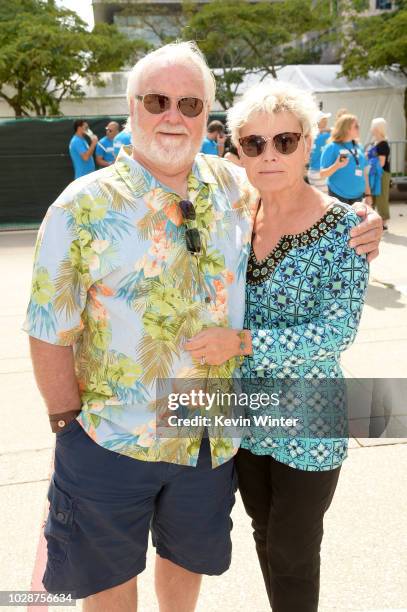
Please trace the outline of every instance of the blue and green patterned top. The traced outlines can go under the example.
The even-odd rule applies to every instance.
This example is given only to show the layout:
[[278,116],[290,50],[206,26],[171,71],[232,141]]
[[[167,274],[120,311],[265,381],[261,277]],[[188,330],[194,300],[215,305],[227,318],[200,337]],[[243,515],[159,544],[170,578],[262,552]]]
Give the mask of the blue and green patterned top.
[[[358,217],[348,205],[334,200],[323,217],[308,230],[300,234],[282,237],[277,245],[265,259],[258,262],[251,248],[247,272],[245,328],[251,329],[253,341],[253,355],[243,363],[243,376],[247,378],[308,379],[343,378],[339,362],[340,355],[355,339],[368,282],[368,264],[365,256],[361,256],[348,246],[349,230],[359,222]],[[275,459],[294,468],[310,471],[330,470],[339,467],[347,455],[348,438],[274,437],[265,429],[252,428],[242,442],[242,447],[258,455],[270,455]]]

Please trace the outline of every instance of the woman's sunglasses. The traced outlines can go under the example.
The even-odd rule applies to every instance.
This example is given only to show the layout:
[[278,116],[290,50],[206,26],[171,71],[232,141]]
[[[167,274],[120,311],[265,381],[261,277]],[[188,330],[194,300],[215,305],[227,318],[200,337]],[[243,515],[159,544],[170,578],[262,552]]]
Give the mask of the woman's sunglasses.
[[[165,95],[152,93],[142,95],[135,95],[135,99],[142,101],[144,107],[149,113],[157,115],[165,112],[169,110],[171,105],[171,98]],[[185,116],[191,118],[196,117],[201,114],[204,104],[203,100],[193,97],[184,97],[180,98],[177,98],[177,109]]]
[[239,142],[245,155],[249,157],[257,157],[263,153],[266,147],[268,141],[272,141],[274,149],[278,152],[284,155],[288,155],[293,153],[297,150],[299,141],[302,134],[294,132],[284,132],[271,137],[267,137],[259,135],[250,135],[239,139]]

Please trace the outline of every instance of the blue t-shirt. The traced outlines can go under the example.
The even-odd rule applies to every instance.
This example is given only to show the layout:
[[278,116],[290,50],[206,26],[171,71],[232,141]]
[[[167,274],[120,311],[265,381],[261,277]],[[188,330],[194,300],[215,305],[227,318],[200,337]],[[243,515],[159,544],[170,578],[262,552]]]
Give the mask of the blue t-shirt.
[[128,130],[124,130],[115,136],[115,137],[113,141],[113,150],[114,148],[113,154],[115,158],[116,158],[122,146],[131,145],[132,143],[131,136],[131,132],[127,131]]
[[218,145],[216,141],[217,140],[212,140],[207,137],[203,140],[200,151],[205,154],[216,155],[218,155]]
[[[357,143],[354,145],[351,140],[346,142],[332,142],[326,145],[322,152],[320,168],[326,168],[331,166],[337,159],[342,149],[347,149],[349,161],[346,167],[339,169],[330,176],[327,180],[328,187],[334,193],[346,199],[351,199],[361,197],[365,191],[365,175],[364,170],[367,165],[367,161],[362,147]],[[358,159],[357,165],[355,157]],[[350,152],[353,151],[354,155]]]
[[81,155],[89,150],[89,146],[85,138],[79,136],[75,134],[71,139],[69,145],[69,151],[72,161],[74,169],[74,178],[76,179],[80,177],[88,174],[95,171],[95,163],[92,155],[87,161],[82,159]]
[[320,170],[320,162],[322,150],[330,136],[330,132],[328,131],[318,133],[314,140],[313,147],[311,151],[310,159],[309,163],[309,167],[311,170],[318,171]]
[[96,155],[101,157],[107,162],[113,162],[115,158],[114,153],[113,140],[105,136],[99,141],[96,147]]

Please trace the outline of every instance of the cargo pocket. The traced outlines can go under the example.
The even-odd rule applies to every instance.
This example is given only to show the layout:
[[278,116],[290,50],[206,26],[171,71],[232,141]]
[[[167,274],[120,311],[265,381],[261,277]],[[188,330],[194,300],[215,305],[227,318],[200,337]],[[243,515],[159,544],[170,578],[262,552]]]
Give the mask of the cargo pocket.
[[47,541],[48,557],[48,563],[55,565],[61,565],[66,559],[73,526],[73,502],[71,498],[60,489],[52,478],[49,489],[48,498],[50,505],[49,513],[44,530],[44,534]]
[[75,418],[59,431],[56,433],[56,437],[58,440],[63,437],[67,436],[67,434],[79,431],[81,428],[81,426],[77,419]]

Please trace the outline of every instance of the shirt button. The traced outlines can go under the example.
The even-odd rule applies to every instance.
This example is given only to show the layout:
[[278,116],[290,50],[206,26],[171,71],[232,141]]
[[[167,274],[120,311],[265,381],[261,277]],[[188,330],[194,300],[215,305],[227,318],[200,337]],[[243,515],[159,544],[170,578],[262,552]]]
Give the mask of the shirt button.
[[65,519],[65,514],[63,512],[59,512],[56,514],[56,518],[60,521],[63,522]]
[[57,423],[60,428],[62,428],[66,425],[66,421],[64,420],[59,420],[58,423]]

